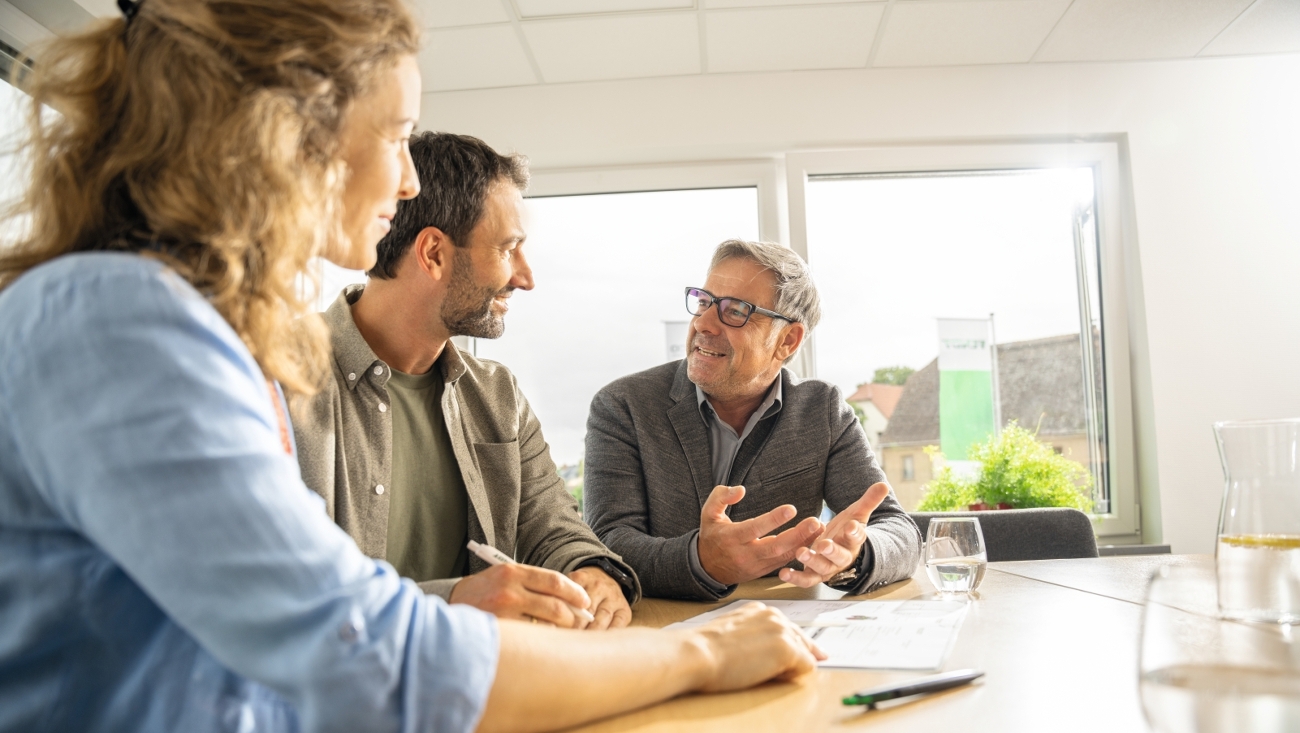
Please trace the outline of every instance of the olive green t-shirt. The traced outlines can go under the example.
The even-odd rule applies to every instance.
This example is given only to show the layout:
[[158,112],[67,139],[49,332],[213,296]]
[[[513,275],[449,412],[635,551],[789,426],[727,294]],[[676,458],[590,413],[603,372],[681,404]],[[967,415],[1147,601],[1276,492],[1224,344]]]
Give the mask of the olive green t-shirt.
[[386,558],[402,576],[419,582],[462,576],[468,570],[467,530],[468,516],[468,496],[450,440],[440,403],[445,387],[442,368],[436,364],[426,375],[409,375],[393,370],[387,384],[391,405],[393,435],[392,464]]

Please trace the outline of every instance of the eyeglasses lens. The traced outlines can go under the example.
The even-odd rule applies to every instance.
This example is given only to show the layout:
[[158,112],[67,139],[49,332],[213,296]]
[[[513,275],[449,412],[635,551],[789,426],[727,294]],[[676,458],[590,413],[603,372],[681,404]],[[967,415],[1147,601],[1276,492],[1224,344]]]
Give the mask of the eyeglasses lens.
[[745,302],[728,298],[722,298],[717,301],[720,320],[727,325],[738,327],[745,325],[751,313],[750,305]]
[[691,289],[686,292],[686,308],[689,313],[696,316],[700,315],[708,309],[712,304],[712,299],[708,294],[696,289]]

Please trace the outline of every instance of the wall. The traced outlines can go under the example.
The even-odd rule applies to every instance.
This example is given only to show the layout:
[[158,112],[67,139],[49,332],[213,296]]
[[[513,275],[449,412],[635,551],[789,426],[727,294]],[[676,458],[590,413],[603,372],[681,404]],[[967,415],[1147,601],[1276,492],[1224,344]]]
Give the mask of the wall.
[[500,148],[525,152],[542,168],[761,157],[796,150],[914,141],[1030,138],[1045,135],[1119,133],[1127,138],[1143,296],[1132,315],[1140,454],[1147,458],[1141,473],[1145,539],[1169,542],[1176,553],[1212,550],[1222,483],[1211,427],[1213,420],[1300,415],[1300,248],[1300,55],[1152,62],[861,70],[703,76],[426,94],[422,127],[477,134]]

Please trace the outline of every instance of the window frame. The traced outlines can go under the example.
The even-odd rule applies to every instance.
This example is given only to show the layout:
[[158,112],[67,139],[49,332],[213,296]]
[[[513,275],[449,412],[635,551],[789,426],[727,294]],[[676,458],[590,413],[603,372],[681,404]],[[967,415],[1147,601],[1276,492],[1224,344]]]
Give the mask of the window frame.
[[[758,231],[761,239],[789,246],[790,242],[784,164],[781,158],[718,161],[570,168],[536,168],[531,171],[530,183],[524,198],[735,188],[756,188],[758,200]],[[809,377],[815,375],[815,339],[810,337],[798,354],[787,366],[798,377]]]
[[825,175],[935,173],[992,170],[1091,167],[1095,171],[1099,282],[1107,416],[1107,455],[1111,491],[1109,513],[1094,515],[1097,535],[1113,542],[1137,542],[1140,532],[1140,516],[1133,381],[1130,371],[1130,300],[1140,303],[1140,298],[1130,298],[1129,270],[1136,272],[1137,244],[1128,224],[1131,214],[1127,197],[1127,173],[1120,139],[1102,138],[1073,141],[904,144],[786,154],[784,164],[789,246],[808,261],[806,187],[810,177]]

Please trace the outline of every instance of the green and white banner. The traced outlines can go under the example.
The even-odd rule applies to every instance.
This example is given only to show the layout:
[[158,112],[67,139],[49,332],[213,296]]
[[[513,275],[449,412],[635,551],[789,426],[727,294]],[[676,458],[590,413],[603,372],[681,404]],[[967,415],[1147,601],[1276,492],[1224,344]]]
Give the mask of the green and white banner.
[[987,440],[996,432],[995,420],[991,326],[990,319],[938,319],[940,389],[939,406],[940,448],[949,462],[967,461],[970,446]]

